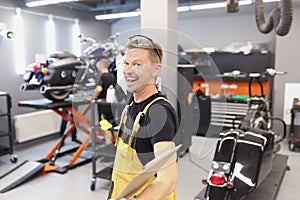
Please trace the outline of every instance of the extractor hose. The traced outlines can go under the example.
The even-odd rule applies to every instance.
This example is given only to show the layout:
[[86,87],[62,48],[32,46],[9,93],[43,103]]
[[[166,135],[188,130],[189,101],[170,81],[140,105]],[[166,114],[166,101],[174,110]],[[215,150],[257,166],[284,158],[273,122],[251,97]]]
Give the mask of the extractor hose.
[[274,8],[271,12],[266,22],[265,23],[264,12],[264,5],[263,0],[255,0],[255,7],[256,23],[260,32],[263,33],[268,33],[274,28],[277,35],[281,36],[285,36],[289,31],[293,20],[292,1],[293,0],[283,0],[281,1],[282,5],[282,10],[279,8]]

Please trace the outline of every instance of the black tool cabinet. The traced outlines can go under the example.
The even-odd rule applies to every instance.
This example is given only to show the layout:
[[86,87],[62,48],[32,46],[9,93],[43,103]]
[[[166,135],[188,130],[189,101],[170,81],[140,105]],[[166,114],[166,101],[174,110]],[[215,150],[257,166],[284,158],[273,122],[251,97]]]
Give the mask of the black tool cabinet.
[[300,139],[299,128],[295,126],[295,119],[296,115],[300,113],[300,101],[298,98],[294,98],[293,101],[293,106],[291,110],[291,121],[289,135],[288,141],[289,145],[289,150],[291,151],[295,151],[300,148]]
[[[13,163],[17,162],[17,157],[13,152],[13,137],[12,133],[11,116],[11,108],[12,106],[11,101],[11,97],[8,93],[0,91],[0,119],[1,117],[0,122],[2,124],[0,128],[0,156],[8,154],[10,155],[10,161]],[[8,142],[5,142],[7,138]]]

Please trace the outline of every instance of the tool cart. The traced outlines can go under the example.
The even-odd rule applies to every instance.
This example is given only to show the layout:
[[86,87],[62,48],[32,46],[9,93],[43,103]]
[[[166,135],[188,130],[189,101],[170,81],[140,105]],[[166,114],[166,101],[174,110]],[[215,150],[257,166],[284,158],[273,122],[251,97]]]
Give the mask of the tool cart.
[[288,144],[289,142],[289,150],[292,151],[296,151],[296,148],[300,148],[300,132],[298,133],[297,134],[297,130],[295,126],[295,121],[296,113],[300,113],[300,100],[298,98],[294,98],[293,101],[293,106],[291,110],[291,121],[289,135]]
[[[92,176],[90,188],[91,191],[94,191],[96,186],[96,178],[100,178],[108,180],[111,180],[111,176],[114,158],[115,156],[116,148],[113,143],[107,144],[105,140],[105,136],[103,134],[99,134],[99,130],[103,129],[100,126],[97,106],[101,106],[104,110],[111,109],[116,123],[118,124],[123,109],[125,105],[121,103],[109,103],[104,100],[93,100],[91,103],[91,119],[92,125],[91,129],[92,135],[92,140],[89,146],[92,156]],[[117,131],[117,127],[113,127],[109,129],[112,131]]]
[[[11,115],[11,109],[12,105],[11,102],[11,98],[9,94],[5,92],[0,91],[0,119],[1,117],[0,122],[2,124],[0,130],[0,142],[1,140],[0,147],[0,156],[8,154],[10,155],[10,161],[13,163],[17,162],[17,157],[13,152],[13,138],[12,134]],[[6,142],[5,141],[4,137],[8,137],[8,144],[2,144]]]

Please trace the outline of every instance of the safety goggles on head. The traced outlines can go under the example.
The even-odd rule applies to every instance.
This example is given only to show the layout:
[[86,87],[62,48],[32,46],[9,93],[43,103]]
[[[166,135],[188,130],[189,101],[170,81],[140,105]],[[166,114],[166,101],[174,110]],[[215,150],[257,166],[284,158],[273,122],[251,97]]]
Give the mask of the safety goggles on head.
[[129,36],[129,41],[133,41],[134,39],[136,42],[135,46],[136,45],[142,48],[150,48],[154,50],[158,57],[161,62],[161,57],[157,48],[154,43],[152,39],[146,36],[142,35],[134,35],[130,37]]

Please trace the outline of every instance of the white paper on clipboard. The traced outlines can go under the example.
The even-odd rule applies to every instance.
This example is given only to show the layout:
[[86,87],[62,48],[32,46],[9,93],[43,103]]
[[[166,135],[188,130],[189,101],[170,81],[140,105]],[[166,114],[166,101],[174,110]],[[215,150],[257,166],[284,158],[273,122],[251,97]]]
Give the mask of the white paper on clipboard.
[[125,198],[129,198],[140,189],[141,186],[145,184],[148,180],[154,176],[157,172],[169,159],[173,154],[179,150],[182,145],[180,145],[182,144],[178,145],[174,148],[168,150],[156,157],[151,161],[145,165],[143,170],[134,177],[127,185],[122,192],[118,195],[117,199]]

